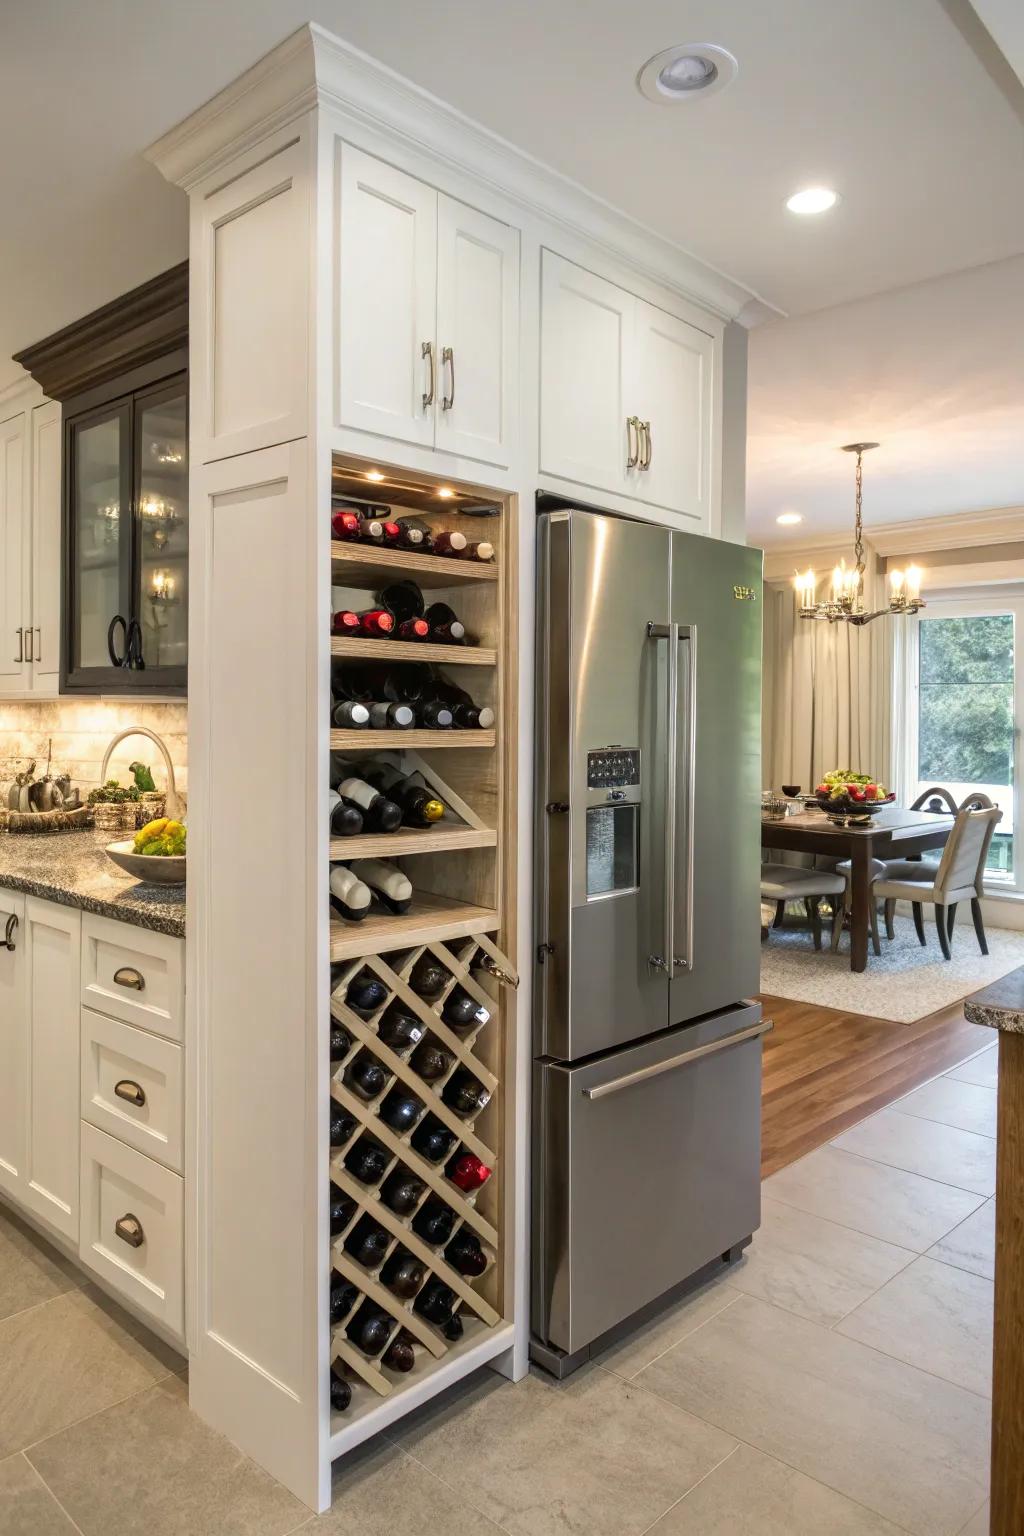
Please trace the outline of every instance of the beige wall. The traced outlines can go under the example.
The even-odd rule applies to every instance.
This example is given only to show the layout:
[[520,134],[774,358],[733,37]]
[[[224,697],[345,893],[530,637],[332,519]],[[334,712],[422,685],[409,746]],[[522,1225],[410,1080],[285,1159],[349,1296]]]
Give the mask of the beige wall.
[[[45,770],[48,746],[52,741],[52,773],[69,772],[75,785],[86,790],[98,784],[102,759],[111,737],[132,724],[142,724],[163,737],[171,757],[178,789],[187,789],[187,708],[186,701],[154,704],[64,699],[50,702],[0,703],[0,784],[5,790],[16,774],[36,758],[38,774]],[[145,737],[127,738],[116,751],[107,774],[128,785],[131,781],[127,766],[136,759],[151,766],[158,789],[165,787],[166,775],[162,757],[155,745]]]

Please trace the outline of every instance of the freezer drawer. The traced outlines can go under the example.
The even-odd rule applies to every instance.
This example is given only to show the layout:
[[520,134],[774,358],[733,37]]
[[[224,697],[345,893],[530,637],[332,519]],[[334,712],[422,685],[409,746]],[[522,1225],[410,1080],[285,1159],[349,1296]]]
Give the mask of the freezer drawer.
[[572,1354],[752,1234],[760,1223],[761,1036],[768,1027],[756,1002],[724,1011],[583,1066],[537,1061],[535,1086],[539,1149],[535,1171],[533,1329],[540,1341]]

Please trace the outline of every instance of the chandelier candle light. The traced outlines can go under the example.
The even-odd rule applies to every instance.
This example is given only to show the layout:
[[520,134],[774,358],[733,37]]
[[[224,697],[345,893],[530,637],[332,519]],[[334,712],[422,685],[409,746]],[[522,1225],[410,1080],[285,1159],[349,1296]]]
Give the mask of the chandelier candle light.
[[854,551],[855,568],[848,568],[844,559],[833,569],[828,597],[816,602],[817,577],[812,569],[794,576],[799,615],[804,618],[846,622],[860,626],[886,614],[913,614],[926,605],[920,594],[922,571],[914,564],[903,571],[894,569],[889,574],[890,590],[888,607],[868,612],[863,605],[864,555],[862,513],[862,459],[864,453],[880,445],[872,441],[843,445],[842,451],[856,454]]

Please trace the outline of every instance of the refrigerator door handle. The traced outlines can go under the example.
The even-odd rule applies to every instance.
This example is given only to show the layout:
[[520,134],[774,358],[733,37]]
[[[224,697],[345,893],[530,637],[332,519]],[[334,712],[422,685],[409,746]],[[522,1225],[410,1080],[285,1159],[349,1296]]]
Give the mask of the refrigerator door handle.
[[[685,915],[683,953],[676,956],[674,937],[666,953],[673,955],[673,967],[692,972],[694,965],[694,913],[695,849],[694,844],[697,708],[697,626],[693,624],[674,625],[679,642],[687,642],[688,661],[687,676],[686,731],[684,794],[686,826],[686,858],[684,874]],[[674,780],[674,766],[677,755],[676,734],[673,730],[670,749]],[[670,830],[673,840],[673,879],[674,875],[674,811]]]
[[654,639],[668,639],[668,727],[665,826],[666,857],[665,862],[664,919],[662,953],[648,955],[648,963],[652,968],[664,970],[670,978],[674,971],[675,919],[675,861],[677,770],[678,694],[678,650],[681,627],[674,621],[666,625],[648,621],[647,635]]
[[766,1034],[773,1028],[773,1020],[762,1020],[757,1023],[719,1039],[696,1047],[668,1059],[637,1070],[607,1082],[583,1089],[583,1095],[589,1099],[596,1100],[630,1087],[666,1072],[715,1054],[725,1049]]

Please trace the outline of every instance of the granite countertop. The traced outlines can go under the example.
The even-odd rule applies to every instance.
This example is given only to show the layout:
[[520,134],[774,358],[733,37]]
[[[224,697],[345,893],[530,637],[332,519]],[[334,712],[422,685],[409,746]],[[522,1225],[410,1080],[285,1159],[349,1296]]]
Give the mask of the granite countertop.
[[999,979],[964,1003],[964,1015],[970,1022],[1013,1033],[1024,1033],[1024,967],[1020,967]]
[[119,869],[103,851],[113,836],[108,832],[86,830],[56,833],[6,833],[0,836],[0,886],[181,938],[185,931],[185,885],[173,886],[139,882]]

